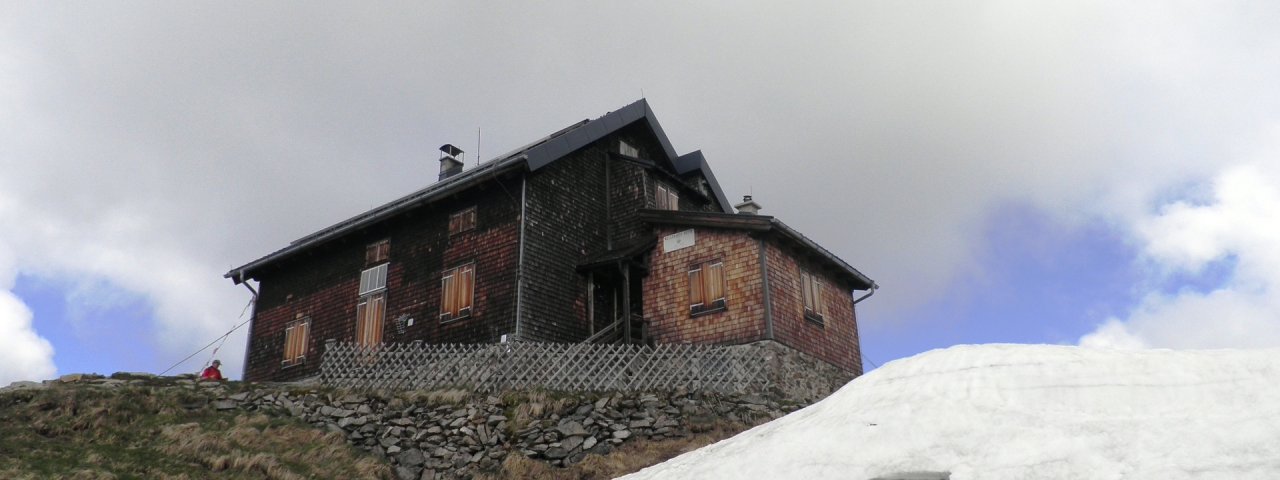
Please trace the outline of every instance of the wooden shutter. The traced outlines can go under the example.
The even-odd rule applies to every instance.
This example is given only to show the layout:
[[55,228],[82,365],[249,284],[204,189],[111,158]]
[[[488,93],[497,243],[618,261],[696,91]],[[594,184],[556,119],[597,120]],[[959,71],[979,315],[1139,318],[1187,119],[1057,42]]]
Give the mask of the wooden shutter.
[[357,344],[366,347],[372,347],[382,342],[383,323],[385,308],[385,294],[377,294],[362,298],[357,306]]
[[366,313],[368,309],[368,298],[363,298],[358,302],[356,313],[357,318],[356,329],[356,343],[362,346],[366,344],[366,331],[367,317]]
[[293,364],[300,360],[305,358],[308,343],[309,325],[310,321],[302,321],[294,323],[287,328],[285,334],[285,348],[283,361],[287,364]]
[[456,302],[457,308],[456,316],[462,316],[469,314],[473,305],[474,295],[474,283],[475,279],[474,270],[474,265],[468,265],[458,268],[457,281],[458,298]]
[[700,266],[689,271],[689,284],[690,298],[689,303],[691,308],[695,309],[702,306],[705,302],[706,297],[704,289],[703,274]]
[[455,278],[456,270],[448,270],[442,278],[441,295],[442,302],[441,307],[441,317],[452,317],[457,308],[455,286]]
[[679,210],[678,201],[678,195],[674,189],[673,189],[668,192],[667,209],[672,210]]
[[714,303],[719,302],[719,306],[723,306],[725,294],[723,267],[723,263],[715,263],[710,265],[706,268],[707,272],[705,276],[705,300],[709,303]]

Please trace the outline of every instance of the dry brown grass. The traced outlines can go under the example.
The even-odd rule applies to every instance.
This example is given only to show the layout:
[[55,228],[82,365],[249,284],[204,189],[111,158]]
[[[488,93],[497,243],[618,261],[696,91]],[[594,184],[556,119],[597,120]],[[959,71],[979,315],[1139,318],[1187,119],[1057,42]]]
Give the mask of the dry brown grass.
[[262,415],[236,417],[230,429],[207,429],[197,422],[163,427],[160,437],[169,443],[160,449],[167,454],[195,460],[213,472],[233,472],[259,474],[272,480],[293,480],[319,476],[326,478],[391,478],[391,473],[386,464],[372,458],[354,456],[342,435],[335,433],[326,433],[309,427],[287,424],[274,425],[269,417]]
[[180,388],[120,388],[110,389],[70,386],[61,386],[35,391],[7,392],[0,396],[0,417],[22,421],[0,422],[0,479],[74,478],[87,480],[133,478],[185,480],[215,478],[391,478],[390,468],[383,462],[358,452],[347,444],[342,435],[328,434],[295,420],[212,410],[203,394]]
[[478,480],[506,480],[523,479],[546,480],[577,479],[610,479],[638,471],[646,467],[665,461],[681,454],[706,446],[734,435],[746,429],[747,425],[720,423],[688,437],[658,441],[640,440],[629,442],[607,455],[588,454],[581,462],[566,468],[557,468],[537,460],[529,459],[518,453],[508,455],[502,465],[502,471],[494,474],[480,474],[474,477]]

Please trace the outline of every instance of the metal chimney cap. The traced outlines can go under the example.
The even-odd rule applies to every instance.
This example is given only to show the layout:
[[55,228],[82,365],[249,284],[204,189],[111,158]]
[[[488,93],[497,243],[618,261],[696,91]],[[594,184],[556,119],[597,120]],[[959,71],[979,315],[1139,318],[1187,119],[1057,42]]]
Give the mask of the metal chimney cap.
[[456,157],[464,151],[455,146],[451,144],[445,144],[438,148],[442,152],[447,155]]

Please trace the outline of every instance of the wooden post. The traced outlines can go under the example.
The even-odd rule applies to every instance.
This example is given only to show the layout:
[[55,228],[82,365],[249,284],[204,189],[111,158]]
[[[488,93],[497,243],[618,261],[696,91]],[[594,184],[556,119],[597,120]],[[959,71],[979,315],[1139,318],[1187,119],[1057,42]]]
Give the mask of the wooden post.
[[587,275],[587,315],[589,326],[589,337],[595,334],[594,297],[594,283],[593,272],[589,271]]
[[630,288],[630,267],[620,260],[618,263],[619,267],[622,271],[623,279],[623,313],[625,332],[625,341],[628,345],[632,343],[632,338]]

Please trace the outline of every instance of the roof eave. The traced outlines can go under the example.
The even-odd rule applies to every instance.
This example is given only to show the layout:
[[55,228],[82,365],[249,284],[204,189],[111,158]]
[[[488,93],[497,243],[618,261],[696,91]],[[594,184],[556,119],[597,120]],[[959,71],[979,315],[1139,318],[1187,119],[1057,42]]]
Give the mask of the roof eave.
[[294,242],[282,249],[237,268],[228,271],[224,276],[239,285],[246,278],[254,278],[254,271],[297,254],[307,249],[336,239],[358,230],[372,225],[405,211],[468,188],[509,172],[527,167],[524,156],[498,160],[490,169],[482,167],[460,174],[447,184],[437,184],[372,210],[372,214],[367,212],[340,222],[318,234],[311,235]]

